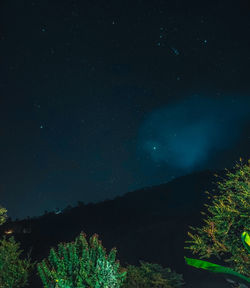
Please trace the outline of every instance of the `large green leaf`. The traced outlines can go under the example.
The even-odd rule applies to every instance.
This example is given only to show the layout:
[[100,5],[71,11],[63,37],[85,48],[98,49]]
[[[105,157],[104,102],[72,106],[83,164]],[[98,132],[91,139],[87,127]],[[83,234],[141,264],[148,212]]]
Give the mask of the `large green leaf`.
[[250,237],[248,233],[244,231],[241,236],[242,241],[245,248],[246,248],[249,253],[250,253]]
[[185,260],[187,264],[194,267],[203,269],[208,270],[215,273],[229,274],[235,276],[244,280],[250,283],[250,278],[247,277],[239,273],[238,273],[231,269],[220,265],[205,261],[197,259],[189,258],[184,256]]

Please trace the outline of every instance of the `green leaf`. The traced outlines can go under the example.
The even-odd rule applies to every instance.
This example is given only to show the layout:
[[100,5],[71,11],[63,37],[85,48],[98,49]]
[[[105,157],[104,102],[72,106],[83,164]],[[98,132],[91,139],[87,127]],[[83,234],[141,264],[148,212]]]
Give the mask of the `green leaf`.
[[218,273],[229,274],[235,276],[244,280],[250,283],[250,278],[247,277],[239,273],[238,273],[231,269],[220,265],[205,261],[197,259],[189,258],[184,256],[185,260],[187,264],[194,267],[203,269],[208,270],[214,273]]
[[241,236],[242,241],[245,248],[246,248],[249,253],[250,253],[250,237],[248,233],[244,231]]

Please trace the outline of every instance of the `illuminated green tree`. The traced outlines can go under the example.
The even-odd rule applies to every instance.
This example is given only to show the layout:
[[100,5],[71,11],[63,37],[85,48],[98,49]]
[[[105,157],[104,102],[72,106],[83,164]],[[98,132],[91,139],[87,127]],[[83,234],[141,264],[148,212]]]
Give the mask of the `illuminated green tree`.
[[[205,204],[209,213],[209,215],[201,211],[201,215],[208,215],[204,221],[206,224],[201,228],[189,227],[198,233],[194,235],[188,231],[188,234],[193,240],[184,242],[188,243],[192,243],[193,245],[183,248],[191,250],[193,254],[199,254],[200,258],[208,258],[213,255],[220,259],[223,257],[223,261],[230,263],[225,266],[228,266],[237,272],[248,277],[250,276],[250,255],[246,248],[242,244],[241,239],[241,235],[244,231],[250,234],[250,160],[248,160],[248,164],[244,165],[240,157],[240,164],[236,164],[234,174],[225,169],[230,173],[227,173],[228,179],[223,179],[224,181],[218,182],[218,194],[207,198],[212,200],[212,205]],[[220,176],[214,174],[217,178]],[[205,193],[210,194],[207,190]]]
[[122,286],[122,288],[130,288],[134,287],[139,288],[174,288],[181,287],[184,283],[181,275],[174,272],[171,272],[170,268],[163,268],[158,264],[154,264],[142,261],[139,261],[142,266],[138,267],[131,265],[127,266],[127,277],[125,281]]
[[116,248],[111,249],[110,253],[106,257],[105,247],[104,249],[99,239],[98,241],[98,235],[94,234],[89,240],[90,246],[87,242],[85,233],[81,233],[79,237],[76,238],[75,242],[65,243],[60,243],[58,246],[58,252],[56,252],[54,248],[51,249],[48,258],[37,264],[38,273],[42,281],[45,288],[50,288],[54,287],[61,288],[87,288],[91,287],[100,288],[119,288],[126,276],[126,272],[125,269],[120,269],[119,264],[119,260],[115,261],[116,253]]
[[6,212],[7,214],[7,209],[5,209],[5,208],[0,206],[0,225],[4,224],[6,220],[7,216],[7,215]]
[[20,243],[16,243],[13,236],[7,240],[5,235],[1,241],[0,239],[0,288],[17,288],[26,287],[28,280],[28,276],[31,269],[33,269],[35,264],[30,264],[30,259],[22,260],[20,259],[20,255],[22,252],[22,250],[19,250]]

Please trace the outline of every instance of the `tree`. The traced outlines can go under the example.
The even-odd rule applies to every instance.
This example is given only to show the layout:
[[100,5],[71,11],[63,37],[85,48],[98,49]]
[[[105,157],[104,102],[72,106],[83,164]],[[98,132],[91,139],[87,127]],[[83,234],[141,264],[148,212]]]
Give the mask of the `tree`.
[[29,271],[34,268],[35,263],[31,264],[29,258],[25,260],[21,260],[19,257],[23,250],[18,251],[20,244],[16,243],[13,236],[7,240],[5,235],[1,241],[0,239],[0,288],[17,288],[26,286],[28,279]]
[[[233,174],[226,169],[229,173],[227,173],[228,179],[223,179],[223,182],[218,182],[218,194],[207,198],[212,200],[212,205],[205,204],[210,215],[206,214],[205,212],[201,212],[202,215],[208,215],[204,221],[206,224],[201,228],[188,227],[194,231],[198,232],[194,235],[188,231],[188,235],[193,239],[190,241],[185,241],[185,243],[192,243],[193,245],[183,248],[191,250],[193,254],[199,254],[201,258],[208,258],[214,255],[221,260],[223,256],[223,260],[228,263],[230,268],[239,273],[248,277],[250,276],[250,255],[247,250],[242,244],[241,239],[241,235],[244,231],[249,234],[250,230],[250,160],[248,160],[248,164],[244,165],[240,157],[240,164],[237,163],[234,168],[235,172]],[[210,194],[207,190],[205,193]],[[215,177],[219,177],[216,173]]]
[[131,265],[127,266],[127,277],[125,281],[122,286],[122,288],[128,288],[132,287],[143,288],[174,288],[181,287],[184,283],[181,275],[174,272],[172,273],[170,268],[164,268],[157,264],[150,263],[142,261],[139,261],[142,266],[138,267]]
[[7,213],[7,209],[3,208],[5,207],[0,207],[0,225],[4,224],[7,218],[7,214],[5,213]]
[[45,288],[55,287],[59,288],[78,287],[88,287],[111,288],[119,288],[126,275],[126,271],[125,271],[119,267],[119,261],[115,261],[116,253],[116,249],[113,248],[107,257],[105,250],[102,245],[100,240],[98,240],[98,236],[96,233],[89,239],[90,245],[89,247],[87,241],[85,238],[86,234],[81,232],[79,237],[76,238],[75,242],[65,243],[60,243],[58,246],[58,252],[56,252],[54,248],[51,249],[47,260],[45,259],[40,263],[37,264],[38,274],[42,281]]

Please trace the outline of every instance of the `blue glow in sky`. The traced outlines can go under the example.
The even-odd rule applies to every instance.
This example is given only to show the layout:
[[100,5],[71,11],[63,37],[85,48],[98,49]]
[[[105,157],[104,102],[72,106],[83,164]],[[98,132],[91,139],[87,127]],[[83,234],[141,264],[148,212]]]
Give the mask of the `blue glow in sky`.
[[201,95],[194,95],[175,102],[174,101],[166,107],[155,110],[148,114],[139,132],[137,152],[141,155],[149,155],[154,164],[162,163],[170,167],[176,168],[183,171],[192,171],[196,170],[198,166],[206,168],[206,161],[213,155],[217,153],[222,153],[224,149],[231,148],[234,146],[241,135],[245,121],[250,114],[250,98],[239,96],[227,96],[219,99]]

